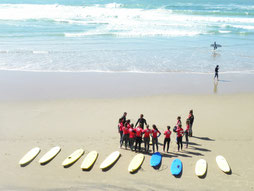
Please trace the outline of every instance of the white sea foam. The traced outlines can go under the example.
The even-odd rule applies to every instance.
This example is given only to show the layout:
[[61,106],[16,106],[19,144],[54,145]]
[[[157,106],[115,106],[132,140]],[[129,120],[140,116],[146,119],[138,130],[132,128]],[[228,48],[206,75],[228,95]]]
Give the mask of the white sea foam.
[[232,25],[232,27],[237,28],[250,30],[254,30],[254,26],[252,25]]
[[46,51],[32,51],[34,55],[35,54],[48,54],[50,52]]
[[232,31],[225,31],[219,30],[219,33],[230,33]]
[[96,5],[90,6],[83,6],[51,5],[21,4],[0,4],[0,20],[27,20],[32,19],[41,20],[52,20],[56,22],[78,25],[97,25],[92,29],[87,29],[83,32],[76,33],[65,32],[65,36],[70,37],[77,37],[91,35],[105,35],[109,34],[119,36],[154,36],[158,35],[165,36],[191,36],[201,34],[207,34],[208,26],[216,26],[221,27],[221,25],[229,24],[237,26],[240,26],[251,29],[254,22],[254,18],[233,17],[192,15],[178,14],[166,9],[131,9],[123,8],[121,4],[113,3],[109,4],[97,6]]

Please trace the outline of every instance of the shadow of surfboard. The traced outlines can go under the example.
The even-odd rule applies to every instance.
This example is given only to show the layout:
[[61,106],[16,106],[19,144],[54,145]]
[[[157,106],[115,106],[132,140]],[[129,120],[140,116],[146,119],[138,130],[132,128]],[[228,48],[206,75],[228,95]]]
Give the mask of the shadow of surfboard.
[[134,172],[130,172],[130,174],[134,174],[133,175],[137,173],[141,168],[143,164],[145,159],[144,159],[141,164],[139,168],[135,171]]
[[183,173],[183,165],[182,163],[182,168],[181,172],[177,175],[172,175],[176,178],[181,178]]
[[107,172],[109,170],[114,166],[115,166],[115,165],[120,158],[122,156],[120,155],[117,160],[108,167],[101,170],[104,172]]
[[41,151],[38,152],[38,153],[32,160],[25,164],[19,166],[23,167],[26,167],[27,166],[34,161],[34,159],[38,156]]
[[61,151],[61,149],[53,158],[48,161],[44,163],[40,163],[41,166],[44,166],[51,162]]
[[99,157],[97,157],[94,162],[91,166],[90,168],[86,169],[82,169],[82,171],[91,171],[96,162],[98,158]]
[[232,170],[231,167],[229,172],[225,172],[225,174],[230,175],[232,175]]
[[[74,162],[68,165],[64,166],[64,168],[69,168],[74,165],[82,156],[80,156],[80,158],[79,158]],[[83,154],[82,153],[82,155],[83,155]]]
[[208,162],[207,164],[207,168],[205,174],[202,176],[198,176],[199,179],[205,179],[207,175],[208,169]]

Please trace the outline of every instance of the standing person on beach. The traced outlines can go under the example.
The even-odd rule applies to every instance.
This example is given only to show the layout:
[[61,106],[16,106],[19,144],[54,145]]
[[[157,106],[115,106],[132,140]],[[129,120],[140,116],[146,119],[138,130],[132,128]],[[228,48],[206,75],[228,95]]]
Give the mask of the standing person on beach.
[[167,126],[167,130],[164,132],[165,138],[164,139],[163,150],[165,153],[165,147],[167,143],[167,153],[169,149],[170,141],[171,140],[170,137],[171,135],[170,126]]
[[184,132],[186,140],[186,148],[188,148],[189,140],[188,138],[189,134],[190,125],[190,121],[188,118],[186,121],[186,130]]
[[140,123],[139,125],[136,129],[135,127],[136,137],[135,151],[137,150],[138,144],[139,146],[139,153],[141,150],[142,136],[142,128],[140,127],[141,125]]
[[147,125],[146,120],[147,119],[142,118],[145,116],[142,114],[140,114],[140,118],[138,120],[135,125],[136,128],[137,124],[139,124],[142,129],[144,128],[144,124]]
[[123,119],[120,118],[119,121],[118,127],[118,131],[120,134],[120,144],[121,144],[123,132],[123,127],[124,127],[123,123]]
[[188,119],[190,122],[189,135],[191,138],[193,134],[192,126],[193,126],[194,119],[193,110],[190,110],[189,114]]
[[177,122],[173,130],[175,133],[176,131],[178,127],[178,126],[182,124],[181,121],[181,117],[179,115],[177,118]]
[[124,112],[123,116],[119,119],[122,120],[123,120],[123,124],[125,124],[126,120],[127,112]]
[[149,128],[149,124],[148,126],[147,124],[146,129],[145,128],[142,132],[144,135],[144,140],[145,148],[145,152],[149,153],[147,152],[149,152],[149,148],[150,138],[151,130]]
[[133,151],[134,149],[133,144],[134,146],[135,133],[134,128],[133,130],[134,124],[131,124],[129,130],[129,145],[131,150]]
[[182,141],[182,137],[184,132],[182,128],[182,125],[180,124],[177,129],[176,131],[177,135],[177,139],[178,151],[180,150],[181,147],[181,151],[183,146]]
[[214,80],[216,77],[218,81],[218,74],[219,70],[219,66],[218,64],[215,68],[215,73]]
[[155,151],[154,147],[156,144],[157,153],[158,151],[158,138],[161,134],[161,132],[157,129],[156,125],[152,124],[154,125],[151,127],[153,127],[152,134],[152,140],[153,150],[153,154]]
[[128,139],[129,137],[129,130],[127,126],[127,123],[125,123],[123,129],[123,134],[121,142],[120,147],[121,148],[123,144],[124,141],[125,143],[125,149],[127,149],[127,145],[129,141]]

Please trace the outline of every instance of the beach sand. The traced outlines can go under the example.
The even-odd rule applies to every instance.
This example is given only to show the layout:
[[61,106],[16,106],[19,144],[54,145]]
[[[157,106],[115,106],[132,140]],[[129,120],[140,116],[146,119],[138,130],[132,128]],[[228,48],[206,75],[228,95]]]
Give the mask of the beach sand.
[[[254,94],[251,85],[247,91],[233,93],[230,91],[224,94],[214,94],[212,85],[207,86],[206,81],[197,81],[191,77],[192,84],[201,83],[200,87],[207,87],[211,93],[203,92],[201,88],[200,92],[192,94],[175,91],[174,93],[161,92],[161,95],[140,95],[114,97],[109,94],[103,98],[90,95],[77,97],[65,94],[66,97],[58,97],[57,93],[48,92],[49,97],[26,96],[34,90],[29,86],[23,91],[25,95],[10,93],[15,90],[9,84],[1,84],[2,94],[0,105],[0,161],[2,165],[0,169],[0,190],[7,190],[250,190],[254,190],[253,137],[253,123]],[[174,132],[171,138],[170,153],[162,153],[163,157],[161,166],[157,171],[149,165],[151,156],[146,154],[144,163],[137,173],[131,175],[127,170],[129,163],[136,153],[129,150],[119,149],[119,135],[117,131],[117,121],[126,110],[128,119],[135,123],[142,112],[149,125],[156,124],[161,133],[165,131],[167,125],[173,127],[176,123],[177,116],[181,116],[184,123],[190,109],[194,110],[195,119],[193,127],[193,133],[194,137],[190,138],[190,145],[188,149],[184,148],[182,152],[177,152]],[[87,152],[76,163],[68,168],[63,168],[60,163],[77,148],[82,148]],[[93,150],[97,150],[99,154],[97,161],[90,171],[81,171],[80,166],[87,153]],[[117,150],[121,152],[121,157],[113,167],[104,172],[99,167],[102,161],[112,152]],[[28,166],[20,167],[18,162],[27,151],[36,146],[42,148],[40,153]],[[58,145],[63,149],[51,162],[43,166],[38,163],[39,158],[52,147]],[[207,175],[202,179],[197,177],[194,172],[196,161],[201,158],[206,159],[208,163]],[[224,155],[232,169],[232,174],[225,174],[217,166],[214,158],[218,155]],[[170,174],[170,164],[176,157],[183,161],[183,174],[177,178]],[[159,143],[163,143],[164,135],[159,138]],[[22,93],[22,89],[15,85],[17,91]],[[14,80],[13,84],[23,82]],[[159,151],[162,151],[162,145],[159,145]],[[171,86],[172,82],[167,83]]]

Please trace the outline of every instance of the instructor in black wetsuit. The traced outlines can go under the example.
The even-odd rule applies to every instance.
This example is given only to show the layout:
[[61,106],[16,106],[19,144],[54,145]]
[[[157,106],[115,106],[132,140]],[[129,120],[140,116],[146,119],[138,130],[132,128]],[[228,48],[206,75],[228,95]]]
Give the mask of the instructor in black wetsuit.
[[123,116],[120,118],[119,117],[119,121],[123,121],[122,120],[124,121],[121,123],[125,124],[126,120],[127,112],[124,112]]
[[215,73],[214,80],[216,77],[218,81],[218,75],[219,69],[219,65],[217,65],[215,69]]
[[140,126],[143,130],[144,128],[144,123],[147,127],[146,119],[143,118],[143,114],[140,114],[140,118],[138,120],[135,125],[136,128],[137,124],[140,124]]

